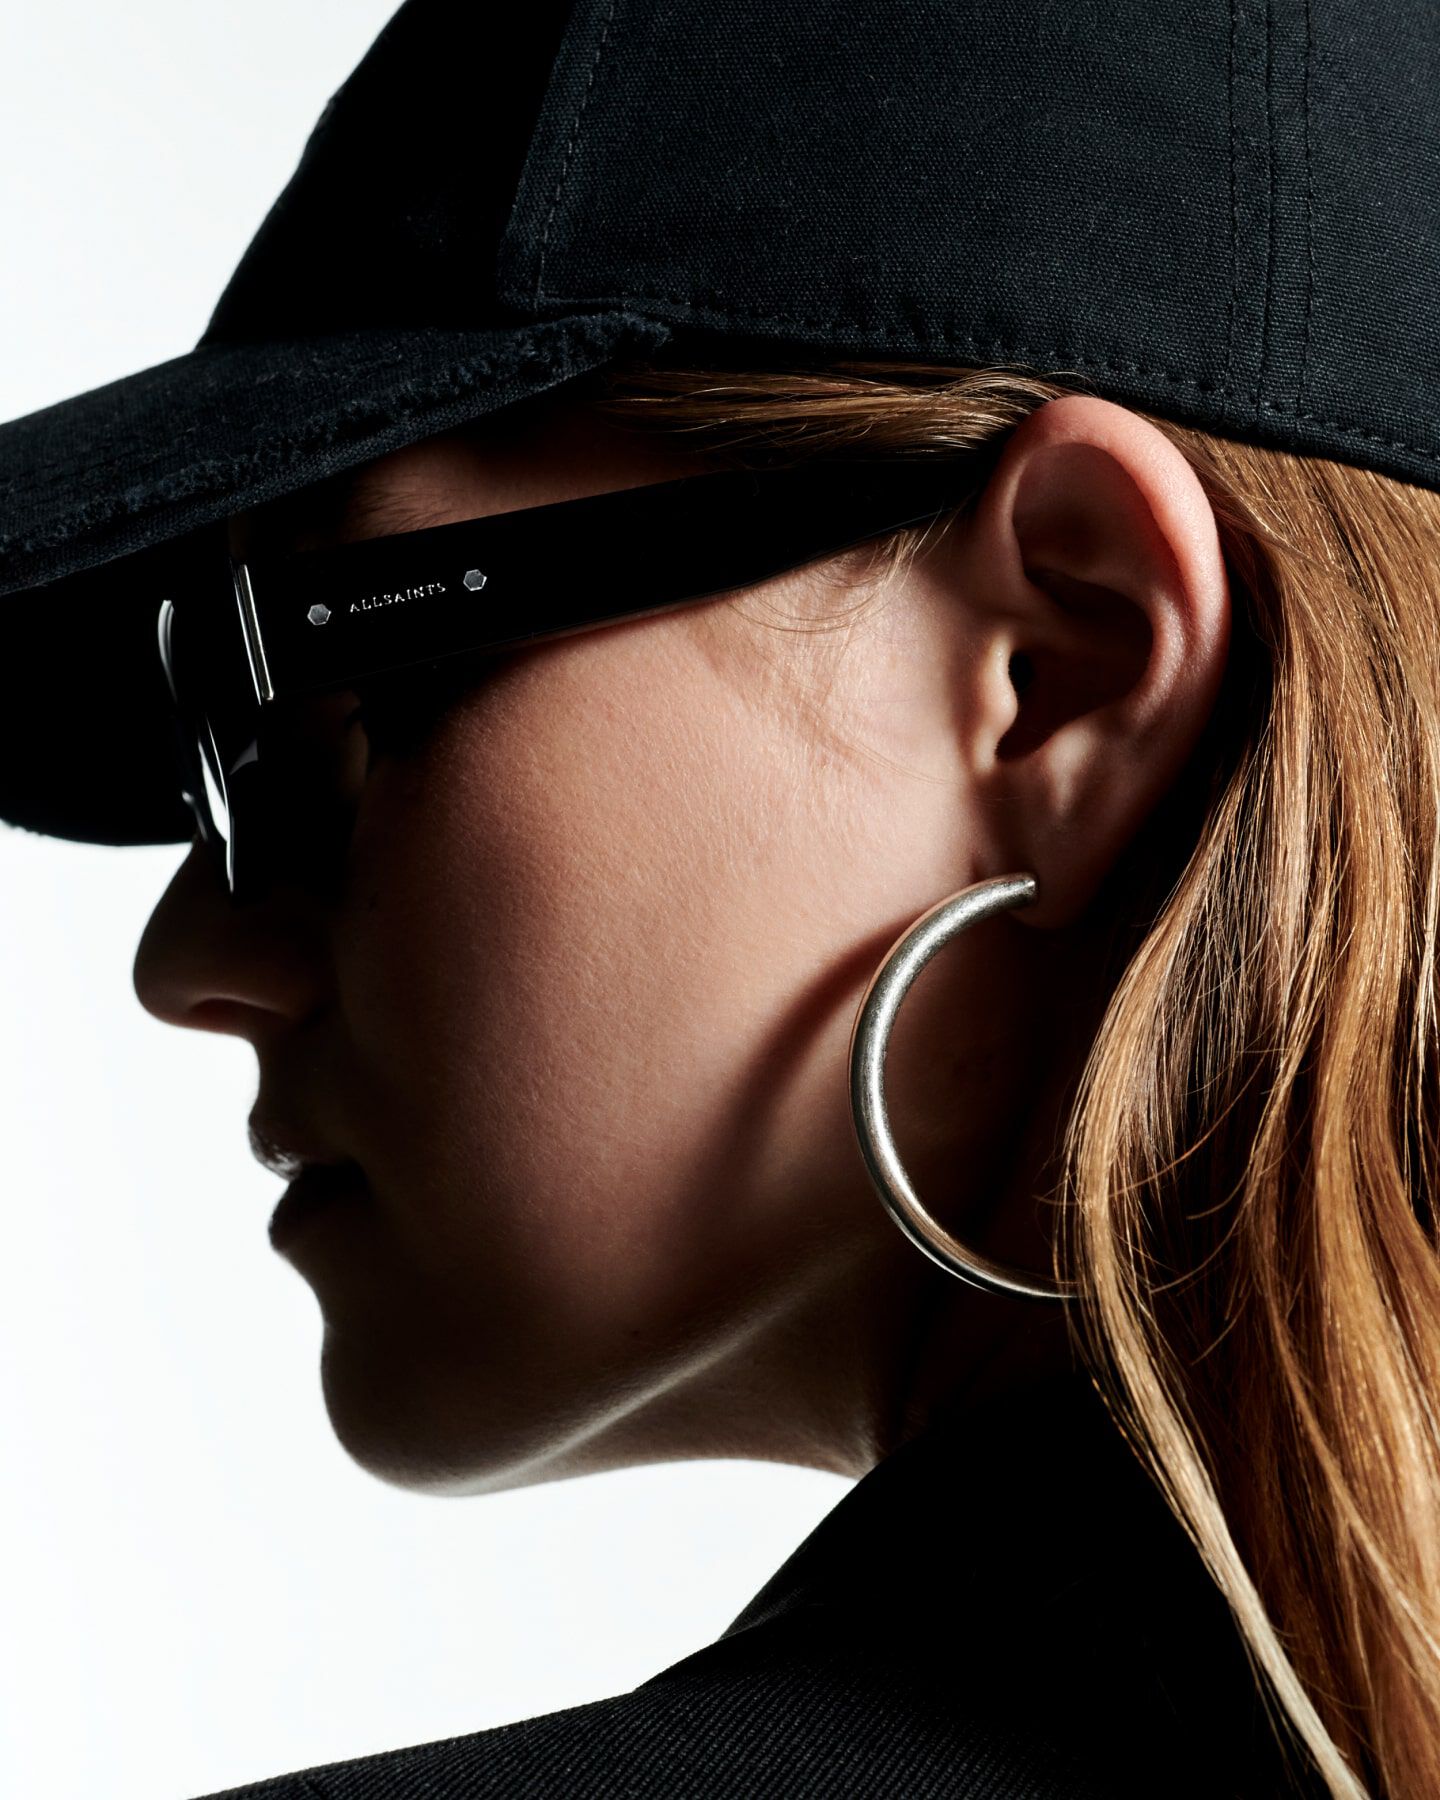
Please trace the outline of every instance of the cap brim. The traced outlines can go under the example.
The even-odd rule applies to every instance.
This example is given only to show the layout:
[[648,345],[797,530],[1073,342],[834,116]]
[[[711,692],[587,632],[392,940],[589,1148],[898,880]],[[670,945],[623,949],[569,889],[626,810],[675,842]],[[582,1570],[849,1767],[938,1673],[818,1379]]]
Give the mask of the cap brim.
[[0,605],[6,696],[0,711],[0,820],[55,836],[103,844],[183,843],[194,829],[179,792],[154,626],[168,549],[196,530],[422,439],[511,406],[628,355],[654,351],[669,335],[666,325],[629,313],[576,316],[485,331],[425,329],[358,332],[286,342],[206,344],[178,358],[0,427]]

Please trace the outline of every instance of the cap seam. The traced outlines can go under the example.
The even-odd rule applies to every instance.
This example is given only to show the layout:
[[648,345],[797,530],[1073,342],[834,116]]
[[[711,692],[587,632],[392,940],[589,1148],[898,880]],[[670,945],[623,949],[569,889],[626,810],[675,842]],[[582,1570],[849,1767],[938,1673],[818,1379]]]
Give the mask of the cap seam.
[[1236,0],[1230,0],[1227,78],[1227,96],[1229,131],[1229,166],[1231,221],[1231,279],[1227,313],[1225,378],[1228,392],[1234,379],[1234,344],[1239,278],[1238,246],[1239,242],[1239,215],[1236,160],[1235,84]]
[[[1041,349],[1001,337],[980,338],[968,333],[950,340],[943,348],[951,350],[962,348],[972,353],[1009,352],[1052,365],[1060,373],[1060,365],[1078,356],[1088,361],[1090,368],[1147,375],[1206,392],[1255,398],[1257,390],[1237,388],[1226,382],[1187,376],[1134,361],[1096,357],[1067,347]],[[881,324],[859,325],[854,319],[795,315],[730,302],[701,291],[702,305],[695,305],[695,296],[633,289],[631,299],[645,299],[681,307],[699,324],[707,323],[707,313],[730,317],[755,317],[786,326],[819,329],[849,329],[863,335],[913,340],[912,329]],[[571,306],[619,304],[624,296],[549,296]],[[914,354],[929,356],[933,351],[917,347]],[[847,353],[836,347],[830,352],[839,359]]]
[[[1386,436],[1356,423],[1311,412],[1297,412],[1289,405],[1263,399],[1258,390],[1181,374],[1137,362],[1081,355],[1089,370],[1139,375],[1200,392],[1253,400],[1256,413],[1264,412],[1315,424],[1386,447],[1434,459],[1440,457],[1440,447]],[[861,326],[846,318],[796,316],[708,297],[697,307],[692,296],[636,288],[625,295],[549,295],[548,300],[570,306],[600,306],[647,300],[682,307],[691,321],[704,325],[708,313],[724,318],[755,317],[789,327],[824,329],[849,328],[870,336],[894,339],[913,337],[909,329],[876,324]],[[1074,353],[1063,348],[1043,350],[1002,339],[981,340],[968,335],[943,346],[946,351],[961,349],[973,354],[1004,352],[1056,367],[1074,359]],[[1227,427],[1217,423],[1212,429],[1223,436]],[[916,355],[934,356],[935,350],[915,351]],[[831,352],[838,359],[846,353],[836,348]],[[1232,430],[1239,432],[1240,420],[1236,420]]]
[[1308,370],[1308,354],[1313,304],[1315,269],[1313,235],[1313,166],[1311,150],[1311,76],[1313,44],[1311,0],[1304,0],[1305,38],[1303,73],[1303,144],[1306,185],[1305,197],[1306,245],[1306,294],[1300,363],[1295,399],[1296,416],[1301,418]]
[[1276,165],[1273,69],[1273,0],[1265,0],[1265,34],[1264,93],[1266,128],[1265,136],[1267,209],[1266,214],[1266,261],[1261,323],[1259,364],[1257,376],[1255,415],[1257,419],[1266,406],[1264,398],[1271,346],[1271,320],[1276,246]]
[[545,297],[544,272],[552,227],[580,138],[583,122],[606,50],[619,0],[610,0],[584,91],[575,112],[552,199],[544,221],[537,255],[534,297],[537,302]]

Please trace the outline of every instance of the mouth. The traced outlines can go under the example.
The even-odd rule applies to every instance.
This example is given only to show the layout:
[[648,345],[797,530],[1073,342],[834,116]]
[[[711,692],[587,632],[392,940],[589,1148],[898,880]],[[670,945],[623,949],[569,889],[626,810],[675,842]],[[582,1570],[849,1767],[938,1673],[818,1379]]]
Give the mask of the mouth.
[[278,1252],[290,1252],[303,1237],[308,1237],[323,1219],[343,1213],[368,1195],[369,1189],[359,1165],[351,1161],[335,1164],[310,1163],[290,1182],[270,1218],[268,1232],[271,1247]]

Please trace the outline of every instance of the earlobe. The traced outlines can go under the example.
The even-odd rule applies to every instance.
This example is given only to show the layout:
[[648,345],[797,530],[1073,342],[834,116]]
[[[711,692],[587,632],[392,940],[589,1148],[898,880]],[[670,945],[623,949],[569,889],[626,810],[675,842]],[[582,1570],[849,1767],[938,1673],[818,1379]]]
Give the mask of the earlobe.
[[996,723],[982,780],[1005,828],[991,850],[1006,866],[1031,869],[1040,881],[1041,901],[1024,916],[1034,925],[1061,925],[1081,912],[1144,821],[1164,800],[1200,739],[1219,693],[1229,641],[1229,594],[1215,516],[1198,477],[1180,450],[1156,427],[1123,407],[1086,395],[1050,402],[1016,429],[975,508],[966,553],[966,589],[989,613],[987,628],[1010,687],[1003,706],[996,700],[984,710]]

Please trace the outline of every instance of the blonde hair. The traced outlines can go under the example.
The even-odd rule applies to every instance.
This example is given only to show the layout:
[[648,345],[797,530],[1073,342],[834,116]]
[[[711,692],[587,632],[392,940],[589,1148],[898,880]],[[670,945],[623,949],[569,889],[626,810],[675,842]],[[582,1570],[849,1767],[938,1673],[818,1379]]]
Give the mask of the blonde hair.
[[[1440,882],[1440,493],[1351,466],[1217,437],[1135,408],[1187,456],[1215,509],[1236,623],[1226,695],[1180,799],[1135,850],[1146,879],[1069,1122],[1055,1242],[1055,1269],[1085,1290],[1073,1327],[1098,1387],[1228,1600],[1282,1738],[1317,1767],[1332,1795],[1435,1800],[1440,1784],[1440,1278],[1431,1198],[1439,1117],[1436,999]],[[853,362],[808,369],[734,370],[632,365],[603,377],[595,404],[606,417],[673,432],[709,454],[744,464],[853,453],[957,458],[957,479],[977,493],[1013,426],[1052,397],[1094,390],[1081,372]],[[915,552],[920,534],[908,531],[883,547],[897,565]]]

